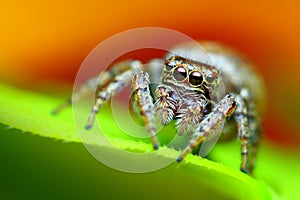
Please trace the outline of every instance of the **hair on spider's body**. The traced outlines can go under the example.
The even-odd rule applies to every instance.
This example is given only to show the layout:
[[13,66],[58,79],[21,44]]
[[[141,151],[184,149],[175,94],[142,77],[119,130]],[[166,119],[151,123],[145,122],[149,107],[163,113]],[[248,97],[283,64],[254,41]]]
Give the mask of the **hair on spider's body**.
[[[126,61],[118,63],[102,73],[102,79],[95,85],[97,78],[92,79],[73,95],[73,101],[80,97],[82,91],[96,88],[95,101],[85,129],[92,128],[95,116],[103,104],[110,99],[112,95],[131,84],[133,95],[132,101],[136,111],[141,117],[149,133],[154,149],[159,148],[159,142],[156,136],[155,118],[158,117],[164,126],[175,119],[178,134],[189,134],[193,136],[176,161],[181,162],[185,157],[189,153],[202,142],[220,134],[225,123],[229,120],[234,121],[237,126],[238,136],[241,142],[241,171],[252,173],[254,167],[256,152],[261,131],[261,117],[263,109],[264,97],[263,85],[258,75],[254,72],[250,63],[236,52],[220,44],[211,42],[204,42],[202,44],[213,64],[201,55],[193,43],[188,43],[177,46],[168,53],[164,60],[156,59],[151,61],[147,69],[138,61]],[[154,92],[150,89],[150,83],[154,80],[156,87]],[[66,104],[56,109],[57,114]]]

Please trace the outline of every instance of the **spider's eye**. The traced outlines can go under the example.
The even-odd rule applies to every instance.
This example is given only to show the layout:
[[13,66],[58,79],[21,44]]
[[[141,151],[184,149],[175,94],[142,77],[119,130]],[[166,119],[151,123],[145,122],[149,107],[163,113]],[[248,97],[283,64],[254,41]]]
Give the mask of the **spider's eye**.
[[168,70],[169,71],[175,67],[175,65],[174,65],[170,62],[168,62],[164,65],[166,66],[166,70]]
[[174,78],[178,81],[182,81],[187,77],[187,73],[186,69],[182,67],[179,67],[175,69],[173,73]]
[[201,73],[196,71],[195,71],[191,73],[190,72],[189,79],[190,84],[196,86],[201,85],[202,81],[203,81],[203,77]]
[[207,75],[205,79],[207,83],[211,84],[214,80],[214,78],[212,74],[208,74],[210,75]]

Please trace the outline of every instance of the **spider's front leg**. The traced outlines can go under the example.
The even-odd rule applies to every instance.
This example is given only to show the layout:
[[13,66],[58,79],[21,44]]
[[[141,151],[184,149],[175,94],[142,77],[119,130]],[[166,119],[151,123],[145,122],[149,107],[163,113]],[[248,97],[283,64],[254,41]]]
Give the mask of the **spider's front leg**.
[[159,144],[158,140],[156,136],[156,130],[155,121],[154,106],[152,97],[150,91],[150,81],[148,73],[143,71],[135,73],[132,79],[133,98],[135,106],[141,116],[150,135],[154,150],[159,148]]
[[237,106],[236,101],[236,95],[232,94],[228,94],[213,108],[212,112],[207,115],[200,123],[196,129],[192,139],[190,141],[187,147],[185,148],[177,159],[178,162],[181,162],[186,156],[188,154],[204,140],[208,136],[215,133],[215,130],[219,129],[220,126],[222,126],[227,117],[231,116],[235,110]]

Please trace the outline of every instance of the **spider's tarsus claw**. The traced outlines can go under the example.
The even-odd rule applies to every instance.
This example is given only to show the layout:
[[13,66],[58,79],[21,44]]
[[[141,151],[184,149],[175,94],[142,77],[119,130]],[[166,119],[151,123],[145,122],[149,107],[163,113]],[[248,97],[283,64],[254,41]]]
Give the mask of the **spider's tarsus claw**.
[[241,167],[240,171],[246,174],[248,174],[248,170],[246,169],[242,169]]
[[183,159],[182,156],[180,156],[175,160],[180,163]]
[[86,124],[85,129],[89,131],[92,127],[92,125],[87,125]]
[[154,150],[158,150],[159,148],[159,144],[154,144],[153,147]]
[[191,151],[190,147],[188,147],[184,150],[183,151],[180,155],[176,160],[177,162],[181,162],[187,155],[187,154],[191,152]]
[[90,130],[92,127],[94,123],[95,115],[97,114],[98,110],[92,110],[91,114],[90,114],[89,118],[85,127],[86,130]]

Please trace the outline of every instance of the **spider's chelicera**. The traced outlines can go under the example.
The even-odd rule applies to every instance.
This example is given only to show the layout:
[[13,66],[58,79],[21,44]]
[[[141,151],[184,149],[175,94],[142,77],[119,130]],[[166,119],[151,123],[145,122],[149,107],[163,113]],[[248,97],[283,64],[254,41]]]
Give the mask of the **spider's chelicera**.
[[[258,76],[253,71],[249,62],[233,51],[217,43],[206,42],[202,44],[205,48],[210,59],[214,61],[215,65],[209,64],[201,59],[191,58],[185,55],[195,54],[195,50],[188,45],[178,46],[179,52],[184,52],[184,55],[174,53],[167,54],[164,60],[160,59],[156,59],[150,62],[146,69],[139,61],[126,61],[118,63],[102,73],[100,81],[98,84],[98,77],[90,80],[79,89],[77,93],[73,94],[73,99],[68,101],[68,103],[58,108],[55,112],[57,112],[67,105],[81,96],[81,92],[88,89],[96,91],[95,96],[95,102],[87,123],[86,128],[88,130],[92,128],[95,116],[101,106],[110,99],[113,94],[131,84],[133,95],[132,102],[135,109],[141,116],[150,135],[154,149],[159,149],[159,142],[156,135],[155,117],[158,117],[163,125],[168,124],[171,120],[176,120],[176,125],[178,134],[191,134],[192,138],[177,159],[178,162],[182,161],[185,157],[190,152],[208,137],[212,137],[222,130],[224,124],[229,120],[233,120],[237,126],[238,136],[241,142],[241,164],[240,169],[244,172],[252,172],[261,128],[261,121],[260,117],[261,113],[260,102],[263,98],[262,84]],[[150,84],[153,80],[158,83],[153,96],[150,89]],[[221,92],[220,86],[221,80],[224,85],[225,93]],[[162,75],[157,78],[158,74]]]

